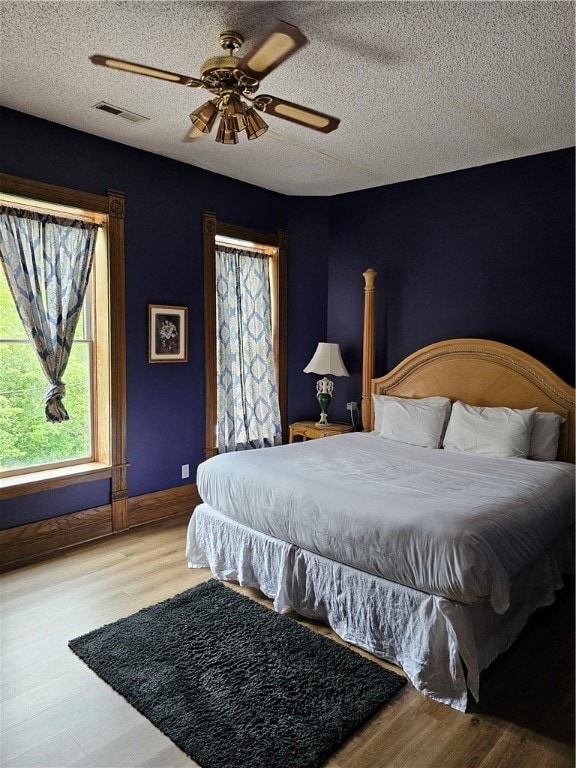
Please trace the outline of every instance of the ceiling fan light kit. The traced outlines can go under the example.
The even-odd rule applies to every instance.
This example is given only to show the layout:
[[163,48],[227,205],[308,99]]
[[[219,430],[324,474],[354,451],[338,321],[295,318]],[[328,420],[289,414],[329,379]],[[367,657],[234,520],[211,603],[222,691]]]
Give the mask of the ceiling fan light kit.
[[219,144],[238,144],[238,133],[245,130],[249,140],[257,138],[265,133],[268,129],[268,125],[253,108],[246,105],[234,94],[224,96],[219,100],[210,100],[189,115],[193,126],[193,135],[205,135],[210,133],[218,116],[221,115],[219,126],[215,139]]
[[216,135],[216,142],[224,144],[238,144],[240,132],[245,131],[248,139],[253,140],[263,135],[268,129],[268,125],[256,110],[325,133],[335,130],[339,124],[339,119],[311,109],[273,96],[255,95],[263,78],[308,42],[306,38],[298,28],[285,22],[279,22],[269,34],[261,40],[241,59],[234,55],[244,42],[243,35],[234,31],[225,31],[220,36],[220,43],[227,55],[210,58],[202,64],[200,79],[106,56],[94,55],[90,57],[92,63],[110,68],[160,79],[194,88],[204,88],[217,97],[208,101],[189,114],[193,126],[186,138],[193,139],[210,134],[219,115],[220,121]]

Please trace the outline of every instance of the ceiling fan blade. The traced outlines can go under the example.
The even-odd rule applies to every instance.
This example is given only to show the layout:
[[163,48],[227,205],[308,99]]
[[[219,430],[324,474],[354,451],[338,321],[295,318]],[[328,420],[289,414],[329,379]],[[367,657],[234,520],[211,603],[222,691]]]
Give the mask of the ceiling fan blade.
[[93,64],[104,66],[111,68],[160,79],[170,82],[178,83],[190,87],[203,87],[202,81],[192,77],[171,72],[123,60],[101,55],[93,55],[89,57]]
[[302,32],[295,26],[280,20],[267,36],[259,41],[248,53],[241,58],[237,66],[244,73],[260,81],[280,64],[306,44],[308,40]]
[[282,99],[266,95],[258,95],[253,99],[253,103],[256,108],[263,112],[304,126],[324,133],[328,133],[336,129],[340,123],[340,119]]
[[183,142],[194,142],[198,139],[206,137],[206,134],[200,131],[193,126],[186,134],[182,139]]

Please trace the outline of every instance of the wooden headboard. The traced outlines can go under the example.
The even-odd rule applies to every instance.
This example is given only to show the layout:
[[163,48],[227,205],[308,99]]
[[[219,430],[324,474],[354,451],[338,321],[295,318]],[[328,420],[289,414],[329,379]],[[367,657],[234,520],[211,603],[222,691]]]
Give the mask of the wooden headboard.
[[371,269],[365,275],[366,285],[365,289],[364,352],[362,404],[362,420],[365,431],[373,429],[372,393],[408,397],[444,396],[473,405],[525,408],[536,407],[542,411],[558,413],[566,419],[561,429],[558,456],[559,460],[575,462],[575,390],[563,381],[546,366],[531,356],[509,345],[487,340],[466,338],[441,341],[414,352],[387,374],[373,379],[374,341],[374,284],[376,273]]

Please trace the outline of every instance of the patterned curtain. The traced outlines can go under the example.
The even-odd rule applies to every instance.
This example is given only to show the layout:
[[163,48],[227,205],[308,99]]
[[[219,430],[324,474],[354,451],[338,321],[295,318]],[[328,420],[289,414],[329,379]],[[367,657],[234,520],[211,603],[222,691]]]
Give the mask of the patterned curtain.
[[1,206],[0,211],[0,256],[19,316],[34,347],[43,370],[50,384],[45,395],[45,413],[47,421],[60,422],[69,418],[62,402],[65,392],[65,384],[62,380],[67,364],[93,261],[98,224],[67,219]]
[[217,245],[216,252],[217,386],[217,445],[220,453],[253,448],[268,447],[280,444],[282,439],[280,415],[272,341],[271,300],[269,272],[269,258],[258,253]]

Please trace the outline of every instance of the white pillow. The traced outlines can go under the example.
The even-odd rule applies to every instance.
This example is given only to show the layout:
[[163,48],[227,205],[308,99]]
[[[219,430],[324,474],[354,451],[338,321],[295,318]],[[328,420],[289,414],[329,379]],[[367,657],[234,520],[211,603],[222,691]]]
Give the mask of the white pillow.
[[411,398],[372,394],[373,407],[374,411],[374,431],[380,432],[382,425],[382,406],[384,402],[418,403],[422,405],[436,406],[440,406],[444,408],[446,412],[446,425],[450,414],[451,402],[449,398],[436,396],[425,398]]
[[542,412],[537,412],[535,418],[532,430],[528,458],[533,459],[547,461],[555,461],[557,454],[561,424],[567,420],[559,415],[554,413]]
[[537,408],[519,410],[503,407],[474,407],[458,401],[453,404],[450,418],[444,439],[444,448],[448,450],[507,457],[517,457],[526,458],[530,447],[530,438]]
[[373,399],[375,411],[375,427],[379,435],[391,440],[429,448],[439,448],[450,411],[451,403],[448,398],[434,397],[417,399],[409,398],[402,398],[380,395],[373,395]]

